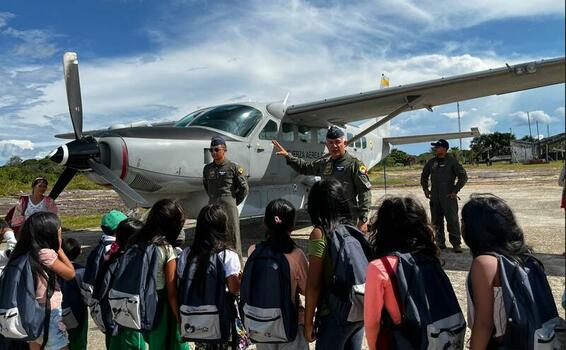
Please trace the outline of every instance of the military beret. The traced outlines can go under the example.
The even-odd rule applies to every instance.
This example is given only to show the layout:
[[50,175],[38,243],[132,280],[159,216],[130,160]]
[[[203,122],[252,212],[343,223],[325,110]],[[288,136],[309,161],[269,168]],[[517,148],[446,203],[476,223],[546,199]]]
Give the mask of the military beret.
[[226,146],[226,143],[223,137],[219,136],[213,136],[211,140],[211,147],[218,146],[218,145],[222,145]]
[[442,147],[448,150],[449,148],[449,143],[445,140],[443,139],[439,139],[438,141],[431,143],[432,146],[437,147]]
[[328,130],[326,136],[327,139],[336,139],[344,136],[344,132],[339,128],[336,126],[330,126]]

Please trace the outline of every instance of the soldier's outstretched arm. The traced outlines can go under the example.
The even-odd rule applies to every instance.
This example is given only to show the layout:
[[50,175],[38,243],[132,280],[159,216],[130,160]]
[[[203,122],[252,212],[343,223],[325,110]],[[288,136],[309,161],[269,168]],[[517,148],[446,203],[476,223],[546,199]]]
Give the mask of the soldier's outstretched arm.
[[298,157],[294,156],[290,153],[276,140],[272,140],[273,145],[275,146],[277,150],[276,154],[284,156],[286,159],[286,163],[292,168],[299,173],[305,175],[319,175],[321,171],[322,166],[322,162],[318,159],[313,161],[308,161]]

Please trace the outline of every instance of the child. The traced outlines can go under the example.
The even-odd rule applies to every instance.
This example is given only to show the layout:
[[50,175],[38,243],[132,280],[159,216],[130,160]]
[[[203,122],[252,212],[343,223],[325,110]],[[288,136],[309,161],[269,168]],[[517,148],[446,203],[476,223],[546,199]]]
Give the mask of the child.
[[[218,256],[223,262],[227,289],[232,295],[236,295],[240,291],[241,273],[241,267],[238,254],[227,246],[226,242],[228,238],[226,232],[227,216],[223,209],[219,205],[211,204],[203,208],[198,215],[195,231],[194,241],[190,247],[185,249],[183,255],[187,257],[185,263],[183,264],[185,269],[190,269],[192,265],[196,265],[196,269],[193,277],[194,283],[203,283],[206,277],[206,270],[208,266],[208,262],[212,254],[218,254]],[[196,350],[222,350],[231,348],[229,343],[219,344],[212,344],[196,343]],[[235,320],[231,320],[231,325]]]
[[0,274],[8,262],[11,251],[13,250],[17,242],[15,236],[14,232],[5,220],[0,218],[0,236],[2,240],[6,242],[7,248],[4,250],[0,250]]
[[[297,247],[291,236],[295,223],[295,209],[291,203],[284,199],[277,199],[272,201],[267,205],[264,218],[264,223],[267,229],[265,244],[269,245],[272,249],[285,255],[289,265],[291,280],[291,299],[298,309],[298,328],[297,335],[294,341],[288,343],[276,344],[258,343],[256,346],[257,350],[276,350],[309,349],[308,345],[304,337],[304,309],[297,294],[304,295],[306,288],[306,282],[308,270],[308,261],[303,251]],[[255,249],[255,244],[248,249],[248,258]]]
[[383,323],[383,314],[386,310],[392,323],[398,325],[401,321],[401,312],[395,291],[396,287],[388,270],[396,272],[399,258],[391,253],[397,252],[402,254],[409,253],[413,256],[422,255],[431,257],[426,261],[440,264],[439,257],[440,253],[439,248],[435,245],[433,231],[424,208],[419,202],[410,197],[388,197],[383,200],[372,221],[370,236],[370,243],[378,259],[371,261],[367,269],[364,303],[364,324],[369,350],[394,348],[388,341],[393,341],[385,336],[389,331]]
[[[178,202],[168,199],[162,199],[153,205],[148,215],[147,219],[140,232],[131,239],[132,244],[147,242],[152,242],[158,246],[159,257],[156,284],[158,299],[164,301],[157,313],[159,317],[153,330],[142,335],[149,349],[188,349],[189,345],[181,342],[178,326],[179,314],[176,278],[177,256],[172,244],[176,241],[184,224],[184,214],[181,206]],[[132,333],[139,333],[132,330],[122,330],[119,335],[121,339],[126,339],[132,336]],[[126,344],[119,347],[124,348]]]
[[110,244],[116,240],[116,231],[119,224],[123,221],[127,219],[126,215],[120,211],[116,210],[111,210],[101,218],[101,228],[103,232],[100,244],[104,244],[105,249],[105,253],[110,250]]
[[[48,350],[67,349],[68,341],[68,336],[62,320],[62,295],[60,286],[57,280],[57,276],[69,281],[75,277],[75,269],[61,248],[61,231],[59,219],[55,214],[48,212],[39,212],[30,216],[22,226],[19,239],[10,257],[10,261],[28,253],[32,263],[32,272],[36,278],[36,297],[41,305],[50,302],[51,310],[47,343],[44,349]],[[44,340],[44,335],[38,339],[29,343],[30,350],[39,350]],[[46,296],[48,291],[53,291],[51,297]]]
[[87,306],[81,297],[80,285],[84,272],[84,266],[74,262],[79,256],[81,252],[81,245],[75,238],[65,238],[62,242],[62,248],[68,258],[72,262],[76,275],[74,279],[67,281],[59,277],[59,281],[63,295],[63,304],[71,308],[72,320],[68,321],[64,318],[63,320],[68,331],[69,341],[69,350],[82,350],[87,349],[88,317]]

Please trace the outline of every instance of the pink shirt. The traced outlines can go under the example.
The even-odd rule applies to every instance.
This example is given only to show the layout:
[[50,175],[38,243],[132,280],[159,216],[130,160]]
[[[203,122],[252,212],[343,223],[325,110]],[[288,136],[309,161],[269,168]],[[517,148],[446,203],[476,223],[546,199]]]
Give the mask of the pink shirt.
[[[308,261],[304,253],[301,249],[296,247],[290,254],[284,254],[289,264],[291,279],[291,299],[294,304],[297,297],[297,292],[302,295],[304,295],[306,288],[306,283],[308,271]],[[298,323],[303,326],[304,323],[304,307],[299,304],[299,314]],[[255,249],[255,245],[251,245],[248,250],[248,258]]]
[[[370,350],[375,350],[378,337],[381,325],[381,318],[384,306],[395,324],[401,323],[401,315],[392,284],[392,283],[381,259],[377,259],[369,263],[366,278],[364,304],[364,324],[367,341]],[[386,256],[393,270],[396,271],[398,260],[397,256]]]
[[[39,249],[39,257],[42,264],[49,267],[57,260],[58,256],[57,252],[51,249],[44,249]],[[43,277],[38,277],[37,279],[36,298],[40,304],[44,305],[46,300],[47,280]],[[61,309],[63,296],[59,284],[56,280],[55,289],[50,299],[51,307],[52,310],[57,309]]]

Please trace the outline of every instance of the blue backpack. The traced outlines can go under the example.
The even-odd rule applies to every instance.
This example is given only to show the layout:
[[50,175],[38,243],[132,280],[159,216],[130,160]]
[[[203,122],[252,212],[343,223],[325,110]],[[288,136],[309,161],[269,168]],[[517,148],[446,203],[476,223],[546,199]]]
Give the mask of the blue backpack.
[[153,243],[137,243],[127,249],[125,253],[118,259],[119,263],[110,289],[108,293],[108,300],[112,310],[113,319],[117,325],[130,329],[141,331],[151,331],[154,327],[157,316],[158,304],[158,297],[156,287],[156,281],[159,258],[158,246]]
[[298,325],[298,310],[292,299],[290,268],[287,260],[284,254],[275,251],[266,244],[262,243],[257,245],[253,253],[249,256],[244,269],[240,293],[241,301],[243,305],[243,322],[250,338],[257,343],[284,343],[293,341],[296,337]]
[[180,312],[180,333],[184,340],[215,344],[230,341],[232,333],[232,327],[235,317],[233,299],[227,289],[223,260],[216,254],[211,254],[206,272],[204,286],[193,282],[197,265],[186,261],[188,256],[189,249],[187,247],[178,258],[179,264],[178,277]]
[[80,282],[84,273],[85,268],[77,264],[73,263],[75,270],[75,278],[71,280],[67,281],[61,278],[58,278],[63,296],[62,307],[62,313],[63,321],[67,329],[73,329],[78,327],[85,322],[87,313],[87,307],[81,294]]
[[50,317],[46,317],[50,312],[50,298],[53,291],[49,286],[47,292],[47,301],[45,305],[40,305],[36,297],[35,278],[32,272],[28,254],[25,254],[8,263],[0,277],[0,334],[7,339],[15,339],[25,341],[31,341],[39,338],[44,333],[44,341],[48,332],[43,331],[49,327],[49,321]]
[[106,269],[100,271],[94,286],[92,294],[91,303],[89,307],[91,317],[98,328],[105,334],[112,334],[113,330],[116,325],[113,319],[112,309],[108,299],[108,295],[113,282],[115,273],[120,259],[116,259],[109,264]]
[[326,235],[329,239],[329,251],[332,262],[333,270],[333,278],[326,297],[331,311],[343,321],[352,322],[362,322],[364,319],[364,301],[366,273],[371,249],[362,232],[356,227],[349,224],[339,224],[330,235]]
[[[507,322],[502,348],[509,349],[532,349],[536,350],[549,349],[566,349],[566,336],[565,321],[558,314],[553,295],[541,263],[535,258],[531,256],[523,256],[523,264],[499,254],[488,253],[498,259],[498,267]],[[468,291],[472,297],[472,286],[471,277],[468,276]]]
[[398,325],[393,324],[385,308],[383,310],[384,328],[392,331],[394,345],[396,349],[434,349],[457,350],[463,349],[466,327],[466,323],[450,280],[443,270],[438,259],[426,255],[395,252],[389,255],[398,256],[398,264],[395,272],[385,257],[380,259],[390,277],[402,317],[402,322]]
[[97,275],[99,268],[104,256],[106,247],[113,243],[109,241],[105,241],[101,239],[96,248],[91,251],[87,258],[85,269],[81,283],[81,292],[84,300],[86,304],[90,306],[94,285],[96,281]]

